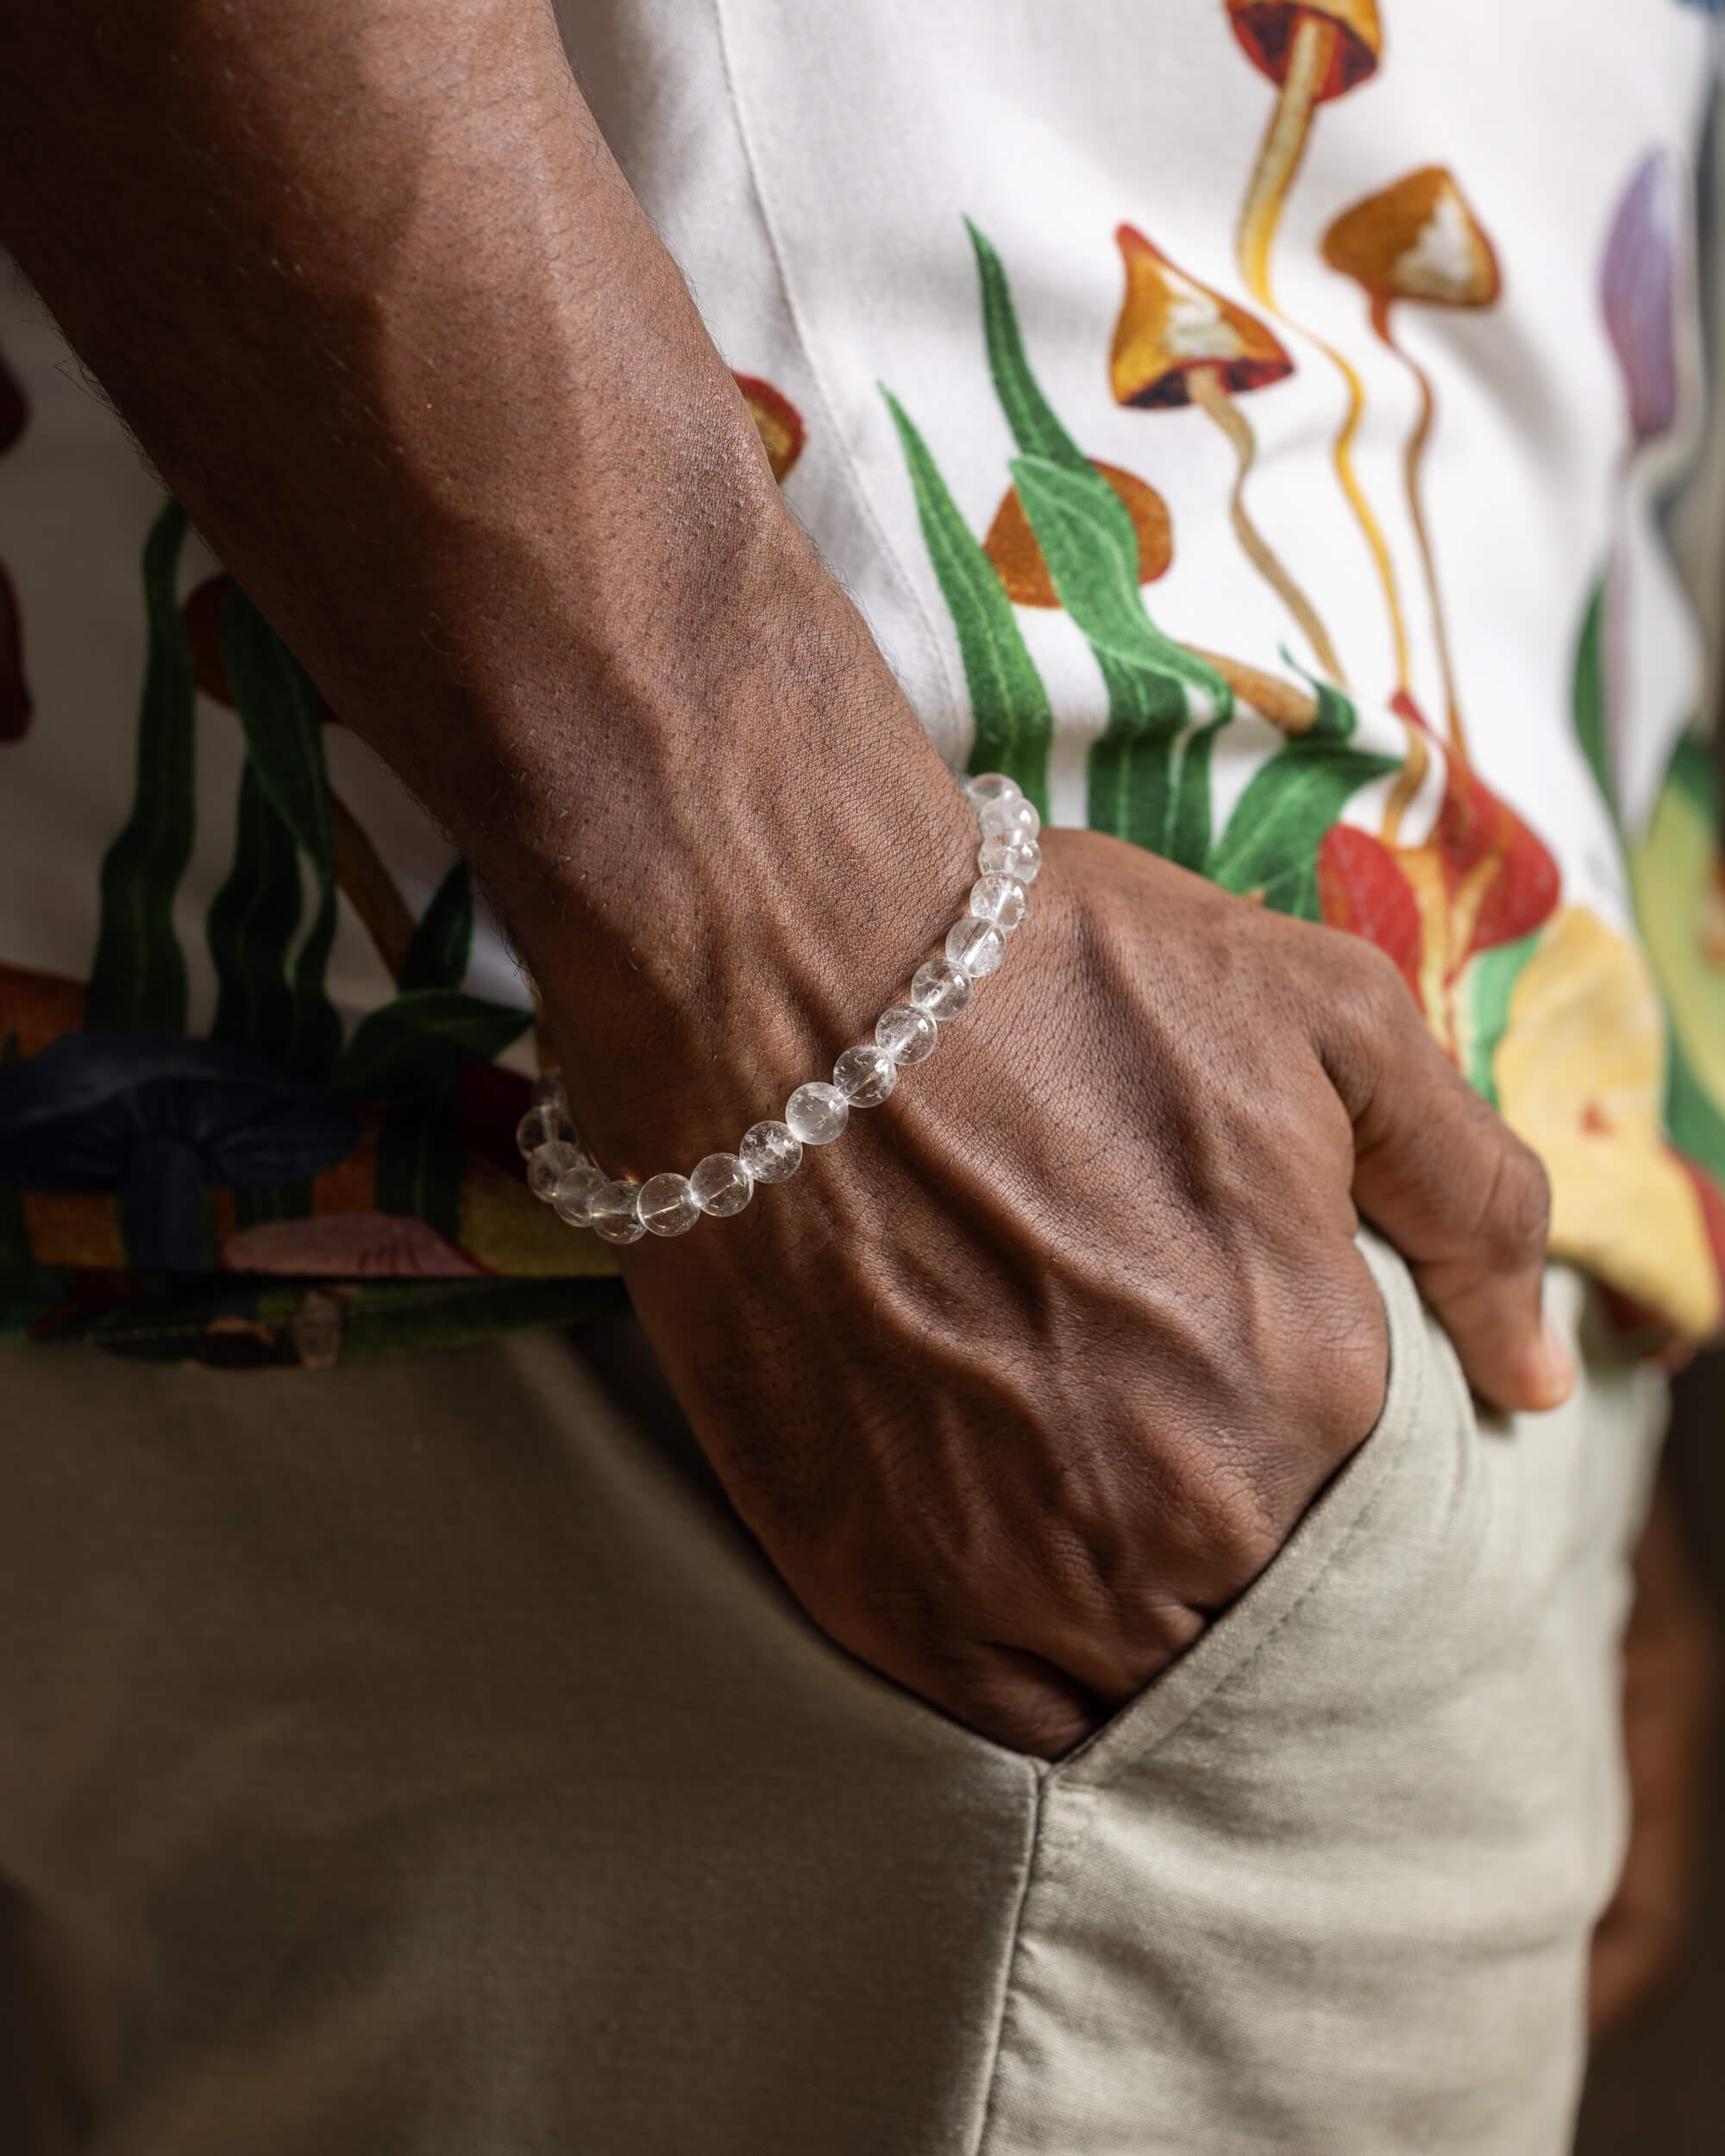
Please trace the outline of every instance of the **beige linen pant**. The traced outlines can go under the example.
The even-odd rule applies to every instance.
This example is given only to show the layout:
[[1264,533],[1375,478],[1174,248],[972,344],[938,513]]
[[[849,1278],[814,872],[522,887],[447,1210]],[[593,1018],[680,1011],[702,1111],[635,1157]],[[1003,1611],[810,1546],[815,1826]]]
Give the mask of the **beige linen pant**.
[[[807,1625],[718,1501],[651,1398],[621,1329],[582,1344],[545,1335],[387,1366],[273,1379],[142,1368],[64,1348],[0,1357],[0,2150],[33,2156],[1032,2156],[1273,2152],[1278,2156],[1556,2156],[1571,2131],[1585,1939],[1614,1877],[1623,1832],[1614,1653],[1663,1399],[1658,1382],[1590,1348],[1584,1388],[1551,1418],[1485,1422],[1397,1263],[1372,1249],[1393,1323],[1390,1392],[1379,1427],[1242,1602],[1088,1746],[1051,1771],[968,1735],[855,1664]],[[1571,1330],[1584,1315],[1580,1284],[1555,1276],[1552,1303]]]

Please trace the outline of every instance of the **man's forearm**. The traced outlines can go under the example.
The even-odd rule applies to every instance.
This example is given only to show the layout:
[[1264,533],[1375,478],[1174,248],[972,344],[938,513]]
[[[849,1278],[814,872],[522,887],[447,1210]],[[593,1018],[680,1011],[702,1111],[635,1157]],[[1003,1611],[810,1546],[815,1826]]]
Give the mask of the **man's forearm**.
[[[795,916],[869,880],[902,893],[881,940],[915,951],[950,912],[965,836],[916,722],[778,498],[746,411],[673,266],[615,168],[569,75],[548,8],[522,0],[185,0],[152,8],[77,0],[47,9],[0,4],[0,232],[201,528],[309,665],[331,701],[424,799],[497,891],[535,968],[593,1012],[599,1041],[621,1033],[674,1091],[724,1007],[733,1027],[779,1029],[784,1056],[835,1022],[819,965],[799,970]],[[856,928],[837,912],[805,924],[837,953]]]

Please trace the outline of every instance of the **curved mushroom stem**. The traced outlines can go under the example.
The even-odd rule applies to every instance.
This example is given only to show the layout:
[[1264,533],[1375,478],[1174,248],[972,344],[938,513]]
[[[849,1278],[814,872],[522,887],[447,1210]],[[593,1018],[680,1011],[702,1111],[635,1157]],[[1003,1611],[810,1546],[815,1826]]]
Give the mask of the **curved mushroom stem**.
[[1277,102],[1261,147],[1241,211],[1237,235],[1238,256],[1247,286],[1265,304],[1270,306],[1269,258],[1286,195],[1304,150],[1320,92],[1331,72],[1339,32],[1333,22],[1309,13],[1302,15],[1291,41]]
[[1247,421],[1211,366],[1192,369],[1188,383],[1190,399],[1206,411],[1234,447],[1238,468],[1230,505],[1232,522],[1243,548],[1259,572],[1281,597],[1308,639],[1323,671],[1339,685],[1346,686],[1346,678],[1333,643],[1313,606],[1251,520],[1244,502],[1245,486],[1256,454],[1255,439]]
[[[1389,295],[1376,295],[1371,303],[1371,319],[1375,332],[1413,375],[1421,396],[1418,417],[1404,452],[1404,478],[1408,510],[1421,556],[1444,687],[1448,737],[1460,756],[1467,757],[1465,736],[1457,696],[1446,624],[1433,551],[1423,512],[1421,470],[1434,416],[1434,395],[1428,375],[1393,336]],[[1402,667],[1402,685],[1406,686],[1406,668]]]
[[1408,734],[1408,751],[1387,800],[1380,831],[1381,841],[1388,849],[1397,847],[1402,819],[1421,790],[1429,768],[1430,758],[1425,738],[1415,724],[1403,715]]
[[[1330,21],[1306,13],[1295,28],[1277,101],[1244,202],[1237,230],[1237,254],[1245,284],[1258,302],[1286,322],[1274,298],[1270,277],[1270,254],[1285,197],[1304,151],[1320,91],[1330,74],[1339,32]],[[1349,406],[1333,447],[1333,463],[1343,491],[1372,556],[1388,610],[1395,649],[1398,688],[1408,687],[1408,674],[1406,631],[1393,565],[1381,528],[1353,469],[1352,448],[1365,409],[1363,386],[1353,367],[1341,354],[1309,331],[1302,331],[1339,371],[1348,392]]]
[[124,1234],[132,1264],[146,1269],[194,1274],[206,1264],[201,1199],[205,1174],[198,1153],[186,1139],[159,1134],[140,1138],[127,1165],[124,1189]]
[[1285,735],[1294,738],[1308,731],[1317,718],[1320,701],[1308,688],[1224,655],[1188,644],[1183,648],[1219,673],[1241,703]]

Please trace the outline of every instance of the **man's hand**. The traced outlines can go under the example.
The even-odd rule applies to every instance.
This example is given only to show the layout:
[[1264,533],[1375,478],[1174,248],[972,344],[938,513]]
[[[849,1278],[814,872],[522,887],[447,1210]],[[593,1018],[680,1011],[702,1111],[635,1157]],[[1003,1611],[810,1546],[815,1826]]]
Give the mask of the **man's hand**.
[[[557,1021],[579,1118],[609,1166],[648,1172],[725,1144],[860,1034],[963,904],[975,847],[969,816],[869,636],[784,509],[737,390],[582,103],[542,0],[179,0],[172,8],[0,0],[0,233],[216,550],[307,664],[328,699],[447,825],[508,917]],[[1275,918],[1104,838],[1057,835],[1010,963],[902,1094],[740,1217],[630,1254],[630,1285],[704,1444],[789,1583],[836,1639],[1003,1742],[1059,1752],[1153,1674],[1251,1578],[1375,1419],[1385,1382],[1383,1316],[1352,1238],[1358,1206],[1408,1254],[1480,1390],[1506,1407],[1549,1405],[1568,1382],[1536,1308],[1546,1206],[1539,1169],[1438,1055],[1395,973],[1360,944]]]
[[1539,1315],[1546,1192],[1538,1163],[1465,1085],[1430,1039],[1399,976],[1376,952],[1333,932],[1281,918],[1109,838],[1057,831],[1007,963],[883,1107],[854,1113],[839,1144],[806,1156],[799,1180],[675,1244],[649,1240],[624,1254],[631,1294],[708,1453],[781,1574],[825,1630],[862,1658],[1000,1742],[1052,1757],[1071,1747],[1181,1651],[1257,1574],[1378,1415],[1387,1379],[1383,1309],[1354,1241],[1356,1204],[1408,1255],[1482,1395],[1505,1407],[1550,1406],[1568,1388],[1568,1363]]

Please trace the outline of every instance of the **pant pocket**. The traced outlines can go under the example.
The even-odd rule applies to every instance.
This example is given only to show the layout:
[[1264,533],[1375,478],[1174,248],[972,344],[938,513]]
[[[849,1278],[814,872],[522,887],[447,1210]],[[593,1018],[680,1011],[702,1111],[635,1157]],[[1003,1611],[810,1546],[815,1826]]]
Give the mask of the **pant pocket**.
[[[1365,1244],[1389,1315],[1392,1379],[1378,1426],[1248,1593],[1165,1675],[1046,1778],[984,2156],[1024,2156],[1049,2148],[1107,2156],[1224,2147],[1237,2156],[1371,2156],[1416,2148],[1444,2156],[1555,2156],[1566,2145],[1582,2053],[1580,1997],[1589,1933],[1614,1871],[1622,1815],[1615,1642],[1632,1539],[1661,1408],[1658,1382],[1596,1357],[1566,1407],[1546,1417],[1494,1418],[1475,1410],[1452,1350],[1392,1252]],[[1548,1282],[1548,1306],[1573,1336],[1584,1291],[1575,1275]]]
[[1472,1407],[1458,1369],[1444,1367],[1433,1357],[1424,1313],[1405,1264],[1389,1246],[1367,1230],[1358,1240],[1385,1302],[1390,1363],[1384,1405],[1371,1433],[1296,1526],[1266,1570],[1178,1661],[1153,1681],[1055,1770],[1064,1781],[1092,1787],[1103,1786],[1164,1739],[1233,1675],[1317,1590],[1398,1463],[1421,1423],[1439,1415],[1472,1426]]

